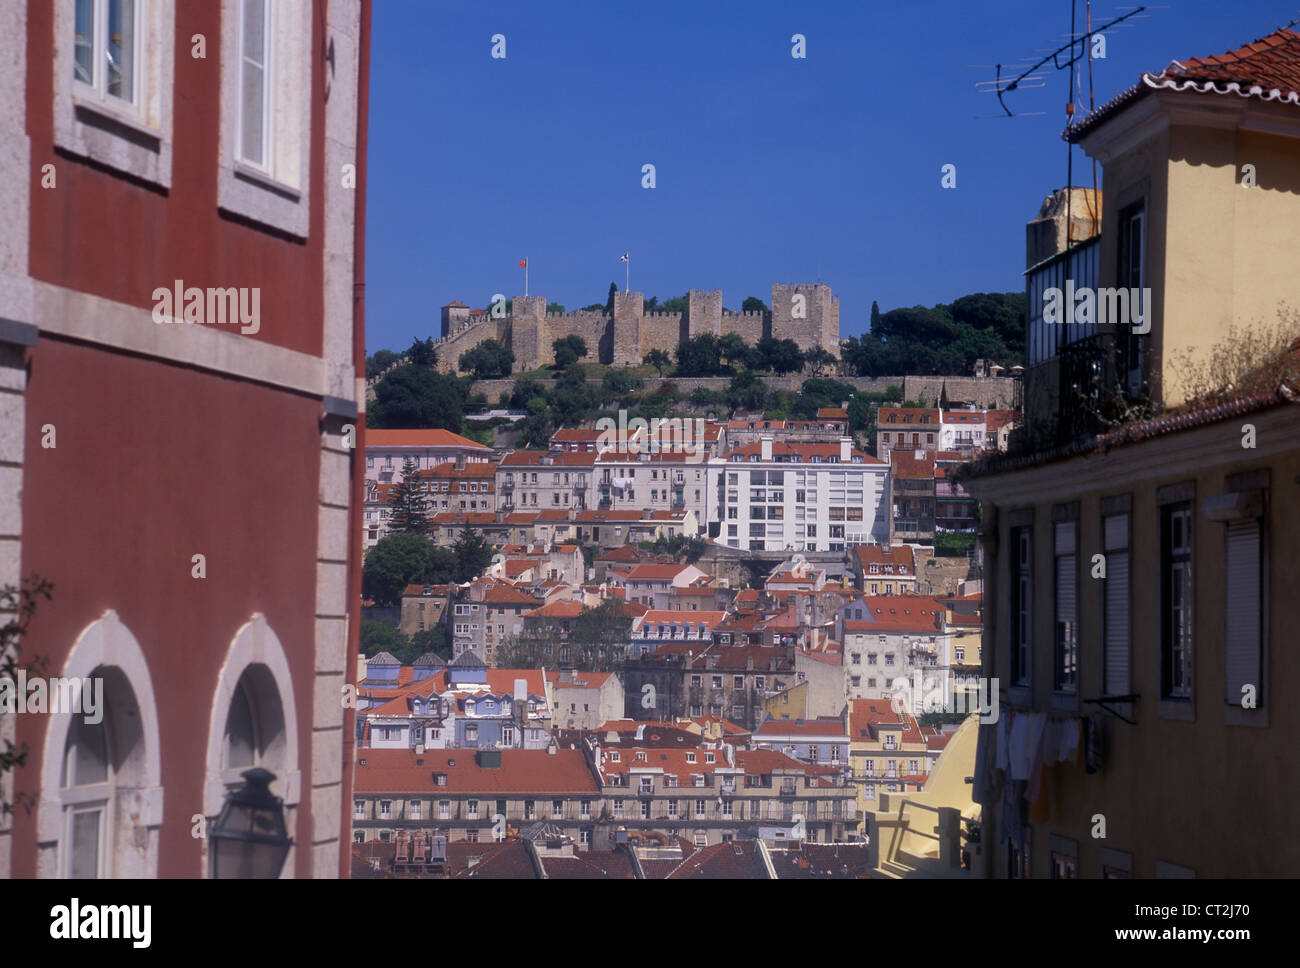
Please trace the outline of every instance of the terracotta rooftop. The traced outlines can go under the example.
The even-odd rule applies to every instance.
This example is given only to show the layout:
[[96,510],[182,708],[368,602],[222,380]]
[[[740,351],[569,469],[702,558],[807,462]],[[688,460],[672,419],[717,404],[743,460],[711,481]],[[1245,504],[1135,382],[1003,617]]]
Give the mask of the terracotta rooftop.
[[1174,60],[1159,73],[1142,73],[1138,82],[1066,129],[1062,136],[1075,143],[1106,119],[1153,92],[1163,90],[1243,98],[1300,106],[1300,33],[1288,28],[1283,28],[1253,42],[1223,54]]
[[[474,749],[430,750],[419,756],[409,750],[358,749],[358,760],[354,773],[354,790],[356,794],[409,793],[431,793],[441,789],[449,793],[514,794],[599,794],[600,790],[582,752],[574,750],[558,750],[553,754],[543,750],[500,750],[501,767],[491,768],[480,767]],[[434,774],[447,774],[446,787],[435,786]]]
[[463,448],[479,452],[486,456],[491,451],[489,447],[444,429],[365,429],[365,445],[367,449],[400,448],[447,447]]

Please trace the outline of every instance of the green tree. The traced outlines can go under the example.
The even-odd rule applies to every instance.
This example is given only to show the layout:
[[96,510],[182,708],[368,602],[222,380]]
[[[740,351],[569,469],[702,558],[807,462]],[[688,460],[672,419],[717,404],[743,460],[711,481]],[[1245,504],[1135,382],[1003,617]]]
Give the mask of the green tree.
[[818,346],[811,349],[804,354],[805,363],[812,367],[814,374],[819,376],[826,372],[836,361],[835,356],[822,347]]
[[741,368],[752,365],[754,353],[738,333],[727,333],[719,338],[719,352],[726,365],[732,369]]
[[495,553],[493,546],[486,541],[481,532],[467,526],[460,535],[451,549],[455,560],[455,581],[466,582],[482,575],[490,564]]
[[946,389],[946,381],[943,381],[939,402],[939,407],[944,410],[949,409],[949,400]]
[[471,372],[475,379],[491,379],[508,377],[516,360],[513,351],[496,340],[490,338],[461,354],[458,367],[463,371]]
[[608,292],[606,310],[612,316],[614,309],[615,297],[618,291],[617,283],[611,282]]
[[366,375],[368,380],[373,380],[403,359],[402,355],[386,349],[380,349],[366,359]]
[[546,313],[557,313],[562,314],[566,311],[564,306],[555,302],[549,302],[546,307]]
[[414,458],[408,457],[403,462],[402,479],[393,490],[389,503],[392,509],[390,517],[390,532],[427,534],[428,526],[429,498],[424,482],[419,477],[418,466]]
[[677,375],[682,376],[707,376],[721,374],[723,370],[721,359],[721,346],[719,338],[710,333],[705,333],[680,341],[677,351]]
[[760,312],[767,313],[768,307],[764,301],[759,297],[749,296],[742,302],[741,312]]
[[745,370],[733,377],[726,392],[728,404],[735,410],[760,411],[767,405],[769,398],[767,387],[753,370]]
[[689,295],[688,293],[678,297],[671,298],[662,304],[659,311],[670,314],[685,313],[689,312]]
[[409,363],[420,367],[435,367],[438,359],[438,352],[434,344],[434,338],[430,337],[422,341],[418,337],[414,339],[412,345],[406,354]]
[[770,370],[778,374],[784,374],[794,372],[800,369],[804,363],[803,355],[797,344],[792,339],[778,339],[771,337],[762,337],[757,344],[755,352],[761,368]]
[[552,344],[555,360],[555,366],[560,369],[566,369],[579,359],[584,358],[588,355],[588,348],[584,339],[580,335],[572,334],[555,340]]
[[[0,588],[0,611],[6,615],[6,621],[0,628],[0,681],[8,680],[12,685],[16,680],[21,669],[41,676],[46,672],[43,659],[25,663],[21,661],[21,647],[40,599],[50,599],[54,585],[37,575],[31,575],[19,585],[6,585]],[[13,789],[4,782],[5,774],[26,764],[29,751],[27,743],[16,744],[7,737],[0,748],[0,790]],[[29,811],[35,804],[35,800],[29,793],[17,792],[13,802],[0,798],[0,819],[12,813],[14,805],[23,806]]]
[[673,361],[667,352],[658,348],[654,348],[644,357],[644,363],[655,368],[659,376],[662,377],[664,369],[670,366]]
[[367,658],[372,657],[383,651],[387,651],[404,664],[408,664],[412,660],[406,657],[411,648],[410,639],[396,627],[386,621],[362,620],[360,630],[360,645],[362,653]]
[[881,315],[877,301],[873,300],[871,308],[870,319],[870,331],[875,332]]
[[442,428],[458,432],[463,422],[463,409],[466,395],[464,386],[452,376],[439,373],[428,367],[405,366],[394,369],[375,385],[375,401],[368,411],[367,426],[387,429]]
[[607,393],[617,397],[621,397],[641,388],[645,384],[642,379],[623,369],[610,369],[605,372],[602,378],[603,388]]
[[400,604],[402,592],[409,584],[445,584],[455,576],[456,559],[450,549],[435,547],[426,535],[410,532],[388,534],[366,553],[363,565],[363,596],[382,606],[392,606]]
[[415,658],[431,652],[448,661],[453,657],[452,645],[447,634],[447,629],[445,623],[441,623],[431,628],[416,632],[411,637],[411,645],[416,654]]

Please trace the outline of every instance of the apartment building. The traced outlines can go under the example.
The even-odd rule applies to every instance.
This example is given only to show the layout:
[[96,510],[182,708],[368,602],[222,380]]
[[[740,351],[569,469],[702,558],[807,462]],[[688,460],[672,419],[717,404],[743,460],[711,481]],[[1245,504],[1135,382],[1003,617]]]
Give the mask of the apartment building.
[[[1197,385],[1195,362],[1229,356],[1228,325],[1258,343],[1283,306],[1300,306],[1300,279],[1291,263],[1300,238],[1300,34],[1284,28],[1239,49],[1205,59],[1158,51],[1151,60],[1167,64],[1065,132],[1105,167],[1099,233],[1064,251],[1043,254],[1029,245],[1030,365],[1026,378],[1026,437],[1012,455],[980,464],[966,487],[982,502],[986,559],[984,676],[998,678],[1007,692],[998,723],[981,726],[976,798],[983,804],[990,875],[1043,877],[1260,876],[1300,872],[1300,850],[1287,804],[1300,779],[1294,748],[1300,713],[1287,698],[1300,688],[1300,659],[1281,633],[1300,622],[1296,545],[1300,515],[1292,490],[1300,474],[1300,343],[1256,359],[1227,385]],[[1054,278],[1091,271],[1090,286],[1141,293],[1142,310],[1121,324],[1051,324],[1044,318]],[[1166,408],[1152,420],[1103,421],[1146,399]],[[1019,741],[1044,735],[1043,754],[1020,755]],[[1271,174],[1246,186],[1243,165]],[[1098,813],[1107,819],[1106,839],[1093,836]]]
[[447,511],[496,512],[496,464],[489,460],[467,461],[462,456],[453,461],[445,461],[430,469],[418,471],[416,475],[421,489],[427,494],[429,514]]
[[892,450],[916,451],[933,451],[942,449],[940,439],[942,432],[941,410],[937,408],[913,408],[881,406],[877,408],[877,440],[876,453],[880,460],[888,463]]
[[448,430],[439,428],[425,429],[372,429],[367,430],[365,447],[366,461],[365,476],[367,480],[382,484],[402,482],[406,461],[413,460],[416,471],[428,471],[444,464],[491,462],[492,458],[491,448]]
[[[71,715],[0,715],[0,746],[26,747],[27,759],[0,779],[0,801],[31,804],[0,819],[0,879],[207,877],[210,842],[193,831],[218,819],[228,794],[252,766],[270,770],[293,842],[282,877],[338,877],[348,870],[349,710],[322,702],[350,680],[359,616],[364,347],[363,256],[370,3],[358,0],[293,4],[272,20],[268,3],[6,3],[0,41],[3,236],[0,240],[0,586],[19,586],[36,575],[54,584],[53,601],[40,599],[22,643],[24,658],[40,656],[49,676],[102,682],[103,720],[91,725]],[[206,37],[206,60],[191,60],[191,37]],[[117,468],[80,488],[89,468]]]
[[610,449],[599,454],[596,463],[597,508],[604,510],[649,510],[655,512],[692,512],[698,522],[706,522],[708,466],[703,453],[659,452],[631,453]]
[[709,535],[729,547],[765,551],[842,551],[851,544],[889,542],[889,516],[880,509],[889,503],[888,465],[855,448],[846,436],[836,444],[777,443],[766,436],[757,443],[738,448],[710,462]]
[[872,597],[908,594],[915,591],[917,576],[914,552],[910,545],[858,545],[853,548],[850,560],[856,588]]
[[849,702],[849,754],[852,780],[858,793],[857,808],[862,813],[878,809],[880,794],[915,792],[923,788],[933,765],[942,751],[942,744],[930,742],[939,734],[921,729],[914,715],[886,700],[854,699]]
[[681,749],[623,747],[607,749],[594,745],[594,764],[604,798],[602,806],[607,819],[632,831],[661,830],[670,838],[682,836],[701,847],[747,836],[825,842],[842,842],[852,835],[858,821],[855,792],[842,769],[803,762],[773,750],[739,750],[726,743],[715,748]]
[[448,611],[453,657],[472,652],[482,657],[488,666],[493,665],[499,648],[506,640],[519,635],[523,629],[523,614],[542,605],[541,599],[508,583],[490,578],[480,578],[461,586],[453,586]]
[[504,511],[571,509],[578,511],[595,506],[595,463],[598,455],[593,452],[555,452],[535,450],[518,450],[505,455],[498,466],[496,482],[497,506]]
[[624,691],[619,676],[612,672],[595,672],[563,669],[547,673],[547,683],[551,693],[554,715],[553,722],[556,729],[594,729],[606,721],[623,716],[625,702]]
[[849,764],[849,738],[844,715],[806,719],[797,718],[793,720],[777,718],[765,719],[753,733],[754,748],[777,750],[790,757],[812,763],[840,767]]
[[903,595],[876,598],[869,596],[847,604],[840,614],[840,636],[844,651],[847,695],[849,699],[887,699],[899,678],[912,683],[918,674],[923,684],[933,681],[933,687],[948,696],[951,684],[949,667],[950,641],[946,609],[940,600],[927,596]]

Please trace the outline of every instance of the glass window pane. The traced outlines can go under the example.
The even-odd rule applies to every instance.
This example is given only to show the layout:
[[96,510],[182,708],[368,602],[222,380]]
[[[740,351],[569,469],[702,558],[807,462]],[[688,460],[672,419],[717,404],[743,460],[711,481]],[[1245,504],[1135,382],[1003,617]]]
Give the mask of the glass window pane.
[[99,849],[101,818],[103,814],[102,808],[74,812],[72,819],[72,843],[69,875],[73,878],[97,878],[99,874]]
[[89,725],[84,722],[84,717],[75,717],[68,737],[64,785],[68,787],[108,782],[108,771],[107,742],[103,724]]
[[106,53],[107,65],[107,90],[109,94],[130,102],[134,102],[135,14],[135,0],[109,0],[108,13],[108,32]]
[[93,55],[94,5],[93,0],[77,0],[75,16],[74,63],[74,78],[88,84],[93,84]]
[[265,99],[265,0],[243,0],[243,52],[241,106],[242,113],[241,154],[246,161],[261,165],[265,164],[263,138]]
[[254,763],[254,727],[251,709],[245,690],[242,685],[236,688],[228,715],[226,726],[226,767],[251,767]]

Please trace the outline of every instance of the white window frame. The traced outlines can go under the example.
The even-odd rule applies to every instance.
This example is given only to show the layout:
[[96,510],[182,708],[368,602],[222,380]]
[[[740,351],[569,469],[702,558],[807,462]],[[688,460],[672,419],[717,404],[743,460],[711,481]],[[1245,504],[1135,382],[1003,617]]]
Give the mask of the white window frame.
[[[100,85],[83,83],[74,77],[76,12],[75,0],[55,0],[54,9],[53,145],[75,156],[88,159],[151,184],[170,189],[172,184],[174,68],[175,60],[175,4],[159,0],[137,0],[135,15],[135,49],[133,69],[133,103],[108,94]],[[107,0],[94,0],[94,38],[101,39],[101,23],[106,32]],[[103,76],[102,47],[92,41],[92,49],[101,51],[92,61],[97,70],[94,77]]]
[[[312,138],[311,106],[316,80],[313,59],[315,38],[311,3],[306,0],[266,0],[269,29],[264,74],[264,156],[261,164],[242,158],[243,0],[222,0],[221,59],[221,119],[219,140],[217,205],[222,210],[305,240],[308,234],[310,215],[310,162]],[[334,76],[341,85],[350,68],[356,73],[348,44],[338,48]]]

